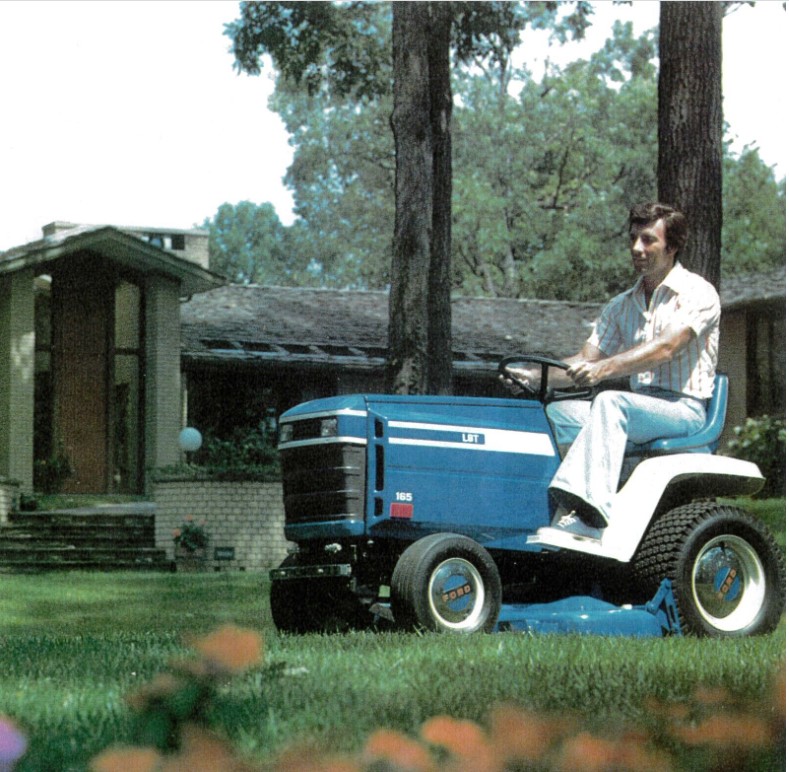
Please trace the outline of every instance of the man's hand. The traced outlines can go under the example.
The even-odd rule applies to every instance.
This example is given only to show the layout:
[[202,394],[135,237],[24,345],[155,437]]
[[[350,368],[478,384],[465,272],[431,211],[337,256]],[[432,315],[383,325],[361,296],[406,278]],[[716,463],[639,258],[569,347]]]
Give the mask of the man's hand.
[[508,367],[506,372],[513,376],[509,378],[499,374],[499,379],[502,383],[512,394],[516,396],[520,394],[525,390],[533,390],[536,388],[532,385],[535,381],[539,382],[539,371],[527,368],[522,368]]
[[566,372],[566,373],[572,380],[574,384],[580,387],[587,388],[593,387],[597,385],[605,379],[605,360],[595,362],[587,361],[580,361],[572,364]]

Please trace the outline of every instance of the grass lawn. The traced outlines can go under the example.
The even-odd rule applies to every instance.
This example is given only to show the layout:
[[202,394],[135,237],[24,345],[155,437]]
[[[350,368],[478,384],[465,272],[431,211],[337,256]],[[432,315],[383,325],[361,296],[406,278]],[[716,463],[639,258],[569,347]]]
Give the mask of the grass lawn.
[[[483,722],[491,706],[506,701],[550,713],[579,715],[593,732],[619,731],[632,724],[648,725],[658,720],[647,704],[651,697],[672,703],[691,699],[699,685],[725,688],[734,698],[758,704],[764,701],[777,666],[785,659],[785,622],[770,636],[738,640],[658,639],[641,640],[569,636],[528,637],[520,634],[481,635],[466,637],[389,633],[291,637],[278,635],[269,622],[266,578],[259,574],[93,574],[3,575],[0,609],[0,713],[14,718],[30,737],[30,748],[19,770],[84,770],[91,757],[108,745],[131,741],[132,721],[123,697],[146,683],[188,650],[184,639],[230,622],[259,631],[265,639],[265,664],[233,680],[222,690],[212,718],[241,750],[262,759],[294,741],[313,739],[324,749],[356,750],[373,730],[383,725],[415,734],[426,719],[440,713]],[[775,529],[784,534],[784,502],[757,503]]]

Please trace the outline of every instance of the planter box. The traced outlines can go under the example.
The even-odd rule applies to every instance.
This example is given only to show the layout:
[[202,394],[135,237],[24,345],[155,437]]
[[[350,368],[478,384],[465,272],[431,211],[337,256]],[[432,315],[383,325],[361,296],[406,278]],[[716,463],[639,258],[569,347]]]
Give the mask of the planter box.
[[177,572],[190,573],[197,573],[207,571],[207,563],[208,553],[206,548],[190,551],[178,546],[175,551],[175,562]]
[[176,559],[172,533],[190,516],[197,521],[204,521],[210,544],[205,558],[205,571],[231,570],[266,571],[279,565],[286,555],[289,544],[284,537],[284,512],[281,483],[245,482],[219,482],[187,480],[169,480],[153,483],[153,494],[156,507],[156,546],[166,550],[171,559]]

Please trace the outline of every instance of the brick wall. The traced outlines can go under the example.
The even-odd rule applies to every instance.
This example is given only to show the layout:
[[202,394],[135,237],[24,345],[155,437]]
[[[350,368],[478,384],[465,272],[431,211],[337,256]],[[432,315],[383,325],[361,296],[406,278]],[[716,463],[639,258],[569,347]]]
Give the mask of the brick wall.
[[19,491],[19,486],[17,482],[5,481],[0,480],[0,523],[4,523],[8,522],[8,513],[15,509],[18,503]]
[[[174,556],[173,531],[179,527],[187,516],[191,516],[197,521],[204,521],[209,537],[208,570],[232,570],[263,571],[277,566],[286,556],[288,544],[284,537],[284,512],[281,483],[185,481],[154,482],[153,492],[156,509],[156,543],[158,548],[166,549],[170,558]],[[216,550],[227,554],[232,549],[233,558],[216,559]]]

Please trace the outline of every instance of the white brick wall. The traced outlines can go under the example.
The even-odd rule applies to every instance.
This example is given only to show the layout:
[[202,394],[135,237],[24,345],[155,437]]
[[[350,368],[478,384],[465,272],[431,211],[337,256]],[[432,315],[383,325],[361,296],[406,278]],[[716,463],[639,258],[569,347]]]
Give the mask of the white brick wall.
[[25,269],[10,275],[0,277],[0,475],[20,481],[23,492],[33,492],[33,438],[35,329],[34,320],[34,279],[32,269]]
[[145,323],[146,337],[145,366],[145,430],[146,468],[156,468],[176,464],[180,459],[178,436],[181,429],[180,334],[180,306],[179,301],[180,285],[176,282],[157,277],[150,277],[146,283]]
[[0,523],[4,523],[8,522],[8,518],[9,512],[13,510],[17,504],[19,495],[19,486],[16,482],[0,481]]
[[[188,515],[196,521],[205,521],[205,528],[209,535],[208,562],[209,570],[234,570],[263,571],[277,566],[286,556],[288,544],[284,537],[284,512],[281,483],[189,481],[154,482],[153,492],[156,509],[156,548],[167,550],[170,559],[174,556],[173,531],[181,526]],[[215,560],[216,548],[234,548],[233,560]]]

